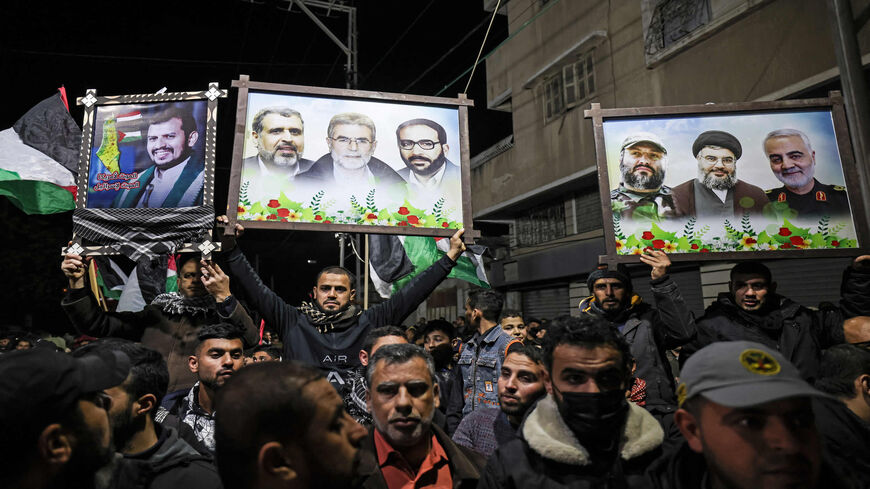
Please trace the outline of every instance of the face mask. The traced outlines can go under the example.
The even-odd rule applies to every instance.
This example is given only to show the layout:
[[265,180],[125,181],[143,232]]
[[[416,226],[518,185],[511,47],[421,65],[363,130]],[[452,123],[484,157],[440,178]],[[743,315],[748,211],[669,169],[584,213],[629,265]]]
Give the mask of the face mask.
[[454,353],[452,346],[448,343],[447,343],[436,346],[429,352],[433,358],[436,368],[445,368],[452,362]]
[[596,393],[561,393],[562,400],[557,403],[562,418],[578,439],[588,448],[601,450],[613,448],[612,443],[618,439],[629,408],[623,390],[617,389],[609,391]]

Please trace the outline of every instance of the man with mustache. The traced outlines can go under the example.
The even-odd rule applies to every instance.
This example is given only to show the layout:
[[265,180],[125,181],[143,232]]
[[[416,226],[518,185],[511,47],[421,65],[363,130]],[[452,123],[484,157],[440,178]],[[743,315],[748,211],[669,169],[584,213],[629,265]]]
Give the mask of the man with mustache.
[[622,180],[618,188],[611,191],[612,212],[618,213],[624,218],[656,221],[661,218],[675,217],[679,215],[671,188],[663,185],[667,162],[667,150],[656,134],[642,132],[628,135],[622,143],[620,154],[620,169]]
[[247,199],[254,202],[277,198],[284,189],[300,175],[309,170],[314,162],[302,157],[304,149],[304,122],[300,113],[288,107],[280,106],[265,107],[257,112],[253,118],[251,136],[258,154],[244,159],[241,180]]
[[146,141],[146,151],[154,165],[141,172],[136,180],[138,187],[120,191],[114,200],[112,208],[162,208],[187,207],[201,205],[203,200],[204,162],[202,155],[194,151],[194,146],[200,138],[190,104],[170,105],[165,109],[149,117]]
[[772,173],[785,185],[778,188],[765,190],[771,202],[786,202],[790,208],[798,213],[798,218],[806,217],[815,220],[824,216],[835,217],[850,216],[850,209],[846,189],[842,186],[824,184],[815,179],[815,153],[806,134],[796,129],[781,129],[770,132],[765,138],[763,144],[765,156],[769,161]]
[[673,188],[674,202],[680,214],[718,219],[741,219],[745,213],[761,214],[768,201],[767,197],[762,189],[737,179],[737,164],[742,154],[742,147],[738,139],[731,134],[723,131],[713,130],[704,132],[697,137],[692,146],[692,151],[698,163],[698,174],[696,178],[687,181]]
[[202,328],[198,335],[198,343],[193,354],[189,358],[189,368],[197,377],[197,382],[190,390],[186,396],[179,397],[168,410],[161,407],[155,416],[156,421],[177,431],[181,437],[201,453],[212,456],[215,449],[214,429],[215,417],[214,403],[217,392],[223,387],[227,380],[244,366],[243,332],[231,324],[220,323]]
[[677,450],[671,451],[651,466],[648,476],[653,488],[700,487],[739,489],[776,488],[802,489],[859,487],[845,480],[823,461],[821,443],[814,421],[812,398],[829,397],[814,389],[802,379],[797,369],[774,348],[748,341],[719,342],[701,350],[687,362],[681,374],[680,395],[680,408],[675,414],[675,420],[685,440]]
[[440,124],[428,119],[414,119],[403,122],[399,125],[396,132],[399,151],[401,157],[407,167],[398,171],[399,175],[406,180],[415,192],[432,193],[439,195],[450,194],[458,194],[461,171],[460,167],[448,160],[446,155],[449,150],[446,131]]
[[218,470],[225,488],[246,489],[344,489],[357,487],[363,475],[375,469],[372,454],[359,449],[367,431],[345,411],[340,397],[327,380],[313,367],[292,362],[262,362],[243,368],[218,394],[216,405],[221,414],[217,419],[215,437]]
[[367,375],[370,387],[368,398],[369,409],[373,416],[374,426],[369,436],[363,443],[363,448],[376,455],[379,468],[365,480],[362,487],[368,489],[399,489],[407,487],[432,487],[475,488],[485,459],[471,450],[454,444],[442,430],[431,422],[439,402],[439,389],[435,377],[435,367],[431,356],[418,346],[409,344],[384,345],[372,356]]

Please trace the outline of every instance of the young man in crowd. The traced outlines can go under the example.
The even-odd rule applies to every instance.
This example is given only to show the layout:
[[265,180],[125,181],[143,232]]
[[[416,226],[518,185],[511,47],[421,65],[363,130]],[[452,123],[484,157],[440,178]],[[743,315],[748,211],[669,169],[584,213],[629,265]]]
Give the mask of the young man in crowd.
[[6,353],[0,357],[0,469],[0,487],[8,488],[59,489],[86,489],[95,487],[94,474],[111,460],[113,451],[108,413],[110,401],[102,391],[124,382],[130,369],[130,359],[121,353],[97,354],[74,358],[52,349],[34,348]]
[[738,489],[779,488],[803,489],[852,487],[822,461],[822,449],[814,420],[811,398],[826,395],[814,389],[802,379],[798,369],[774,348],[748,341],[716,342],[700,350],[687,361],[681,373],[681,383],[679,387],[680,408],[675,414],[675,420],[685,440],[677,450],[670,451],[649,469],[649,483],[656,489],[683,487],[702,487]]
[[499,319],[499,323],[504,331],[509,335],[516,339],[523,341],[528,338],[528,333],[526,324],[524,323],[522,313],[513,309],[504,309],[500,315]]
[[484,407],[498,407],[497,386],[506,347],[512,338],[497,324],[505,299],[501,293],[491,289],[483,289],[472,292],[466,301],[465,312],[467,321],[475,330],[474,335],[463,345],[458,362],[464,390],[464,404],[461,415],[465,416],[477,409]]
[[242,331],[230,324],[221,323],[201,328],[198,337],[198,343],[189,359],[189,369],[196,375],[197,381],[185,396],[178,398],[169,409],[160,408],[155,417],[157,421],[178,431],[181,437],[202,454],[213,455],[215,448],[214,432],[215,414],[214,400],[217,392],[223,387],[227,380],[244,366]]
[[262,344],[255,347],[251,352],[251,359],[252,363],[272,361],[282,361],[281,350],[268,344]]
[[107,338],[93,342],[73,352],[72,356],[79,357],[95,353],[122,352],[130,358],[132,366],[128,375],[120,384],[102,390],[111,400],[108,412],[115,450],[122,455],[121,459],[116,458],[111,473],[110,487],[114,489],[134,489],[142,487],[153,489],[211,489],[220,487],[220,479],[210,458],[200,453],[179,437],[178,432],[171,427],[159,425],[154,419],[162,398],[166,394],[169,376],[165,360],[157,351],[127,340]]
[[499,447],[491,457],[479,485],[480,489],[501,488],[555,487],[589,488],[608,487],[635,487],[644,480],[643,472],[660,455],[664,433],[656,419],[644,409],[627,401],[625,393],[630,381],[633,360],[627,343],[617,330],[604,320],[587,316],[576,318],[567,316],[553,321],[544,340],[543,351],[544,361],[551,383],[551,394],[539,401],[522,424],[518,438]]
[[396,489],[425,486],[463,489],[476,487],[484,461],[477,453],[453,443],[445,432],[431,422],[439,402],[433,359],[421,348],[408,344],[395,344],[382,347],[372,356],[367,374],[370,387],[369,398],[369,409],[374,419],[374,426],[364,444],[365,449],[375,454],[379,468],[364,481],[363,487],[367,489]]
[[464,402],[461,382],[461,378],[456,367],[455,352],[459,344],[455,329],[452,324],[445,320],[433,320],[426,323],[421,332],[424,341],[423,345],[425,350],[433,357],[436,369],[436,379],[439,386],[440,398],[440,404],[439,409],[442,413],[447,414],[451,400],[455,400],[460,411]]
[[217,465],[224,487],[238,489],[343,489],[357,487],[363,475],[376,469],[372,455],[359,449],[367,431],[347,414],[341,399],[333,387],[314,367],[291,361],[287,362],[261,362],[245,368],[235,376],[218,393],[215,406],[219,412],[215,432]]
[[508,347],[498,383],[499,408],[477,409],[463,419],[453,436],[453,440],[458,444],[472,449],[488,458],[498,446],[502,446],[517,437],[517,431],[526,414],[536,403],[541,398],[546,395],[549,381],[540,350],[537,346],[527,345],[515,340]]
[[372,329],[367,336],[359,353],[360,367],[351,372],[346,383],[342,395],[346,410],[358,422],[367,427],[372,425],[372,418],[367,406],[367,399],[369,388],[366,377],[366,371],[369,364],[369,360],[376,351],[384,345],[402,343],[408,343],[402,329],[395,326],[385,326]]

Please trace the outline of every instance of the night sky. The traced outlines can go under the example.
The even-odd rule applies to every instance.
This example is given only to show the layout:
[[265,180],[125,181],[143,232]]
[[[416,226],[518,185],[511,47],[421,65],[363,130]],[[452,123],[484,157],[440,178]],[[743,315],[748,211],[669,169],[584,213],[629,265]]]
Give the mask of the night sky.
[[[212,80],[229,90],[231,81],[246,73],[253,81],[345,88],[345,56],[296,5],[287,13],[287,1],[269,0],[253,3],[236,0],[208,1],[190,0],[170,2],[3,2],[4,29],[0,30],[0,66],[3,100],[0,130],[11,126],[27,110],[65,85],[73,118],[81,125],[83,110],[73,101],[91,87],[100,95],[150,93],[167,86],[168,91],[203,90]],[[426,95],[435,95],[474,63],[491,14],[482,10],[480,0],[360,0],[352,3],[358,7],[359,89]],[[28,217],[0,196],[0,218],[3,224],[0,264],[5,276],[0,289],[3,307],[0,323],[23,325],[28,314],[33,318],[33,328],[61,332],[69,327],[59,305],[66,281],[60,270],[60,249],[71,236],[71,213]],[[338,244],[332,233],[251,230],[240,244],[250,258],[258,254],[262,279],[293,305],[305,298],[317,269],[338,262]],[[510,133],[510,114],[485,110],[485,66],[479,65],[467,95],[478,104],[469,115],[471,155],[476,154]],[[225,209],[232,151],[236,94],[234,89],[218,105],[216,210]],[[317,15],[341,40],[347,39],[347,16],[334,12],[330,18]],[[498,15],[483,54],[507,37],[507,18]],[[453,97],[464,89],[468,75],[448,87],[440,96]]]

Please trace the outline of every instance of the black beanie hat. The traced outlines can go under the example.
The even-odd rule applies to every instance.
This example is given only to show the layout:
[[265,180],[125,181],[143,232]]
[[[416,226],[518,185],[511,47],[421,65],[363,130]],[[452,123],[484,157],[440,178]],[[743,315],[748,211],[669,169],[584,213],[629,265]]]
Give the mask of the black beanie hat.
[[611,278],[619,280],[630,294],[632,293],[632,283],[630,277],[620,265],[614,270],[609,269],[606,265],[601,265],[599,268],[590,273],[587,279],[587,284],[590,294],[593,292],[593,288],[595,281],[604,278]]

